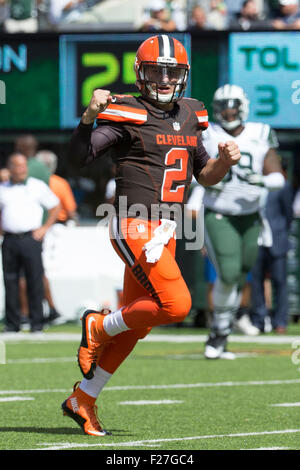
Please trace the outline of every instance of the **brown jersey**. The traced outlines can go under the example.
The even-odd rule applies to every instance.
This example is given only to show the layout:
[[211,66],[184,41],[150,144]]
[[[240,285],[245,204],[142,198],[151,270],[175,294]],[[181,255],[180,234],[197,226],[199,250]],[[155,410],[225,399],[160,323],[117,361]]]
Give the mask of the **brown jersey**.
[[[148,211],[159,205],[170,206],[177,204],[182,205],[186,201],[193,174],[197,177],[209,158],[201,143],[201,131],[206,129],[208,122],[207,113],[203,104],[197,100],[184,98],[174,105],[174,109],[170,112],[166,112],[159,109],[140,97],[124,96],[116,96],[111,104],[98,117],[97,123],[99,127],[114,123],[123,128],[127,133],[127,138],[115,148],[117,168],[116,183],[116,204],[118,209],[120,195],[126,197],[124,201],[128,207],[141,203]],[[136,215],[137,206],[133,206]],[[129,210],[129,216],[133,215]]]

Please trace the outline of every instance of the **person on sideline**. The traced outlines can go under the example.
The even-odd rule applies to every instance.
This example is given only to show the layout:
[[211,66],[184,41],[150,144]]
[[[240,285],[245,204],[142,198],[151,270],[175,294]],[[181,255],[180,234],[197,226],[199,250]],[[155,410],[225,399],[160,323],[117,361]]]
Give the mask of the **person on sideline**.
[[[17,152],[10,155],[8,159],[8,169],[10,173],[10,180],[0,184],[0,211],[1,229],[4,235],[2,247],[2,257],[5,292],[5,331],[19,332],[20,328],[21,318],[19,310],[19,277],[22,268],[26,279],[30,326],[32,332],[42,331],[44,321],[42,304],[44,296],[42,253],[42,241],[48,229],[55,221],[60,209],[59,201],[44,182],[28,176],[27,160],[25,156]],[[46,221],[42,223],[44,208],[49,212]]]

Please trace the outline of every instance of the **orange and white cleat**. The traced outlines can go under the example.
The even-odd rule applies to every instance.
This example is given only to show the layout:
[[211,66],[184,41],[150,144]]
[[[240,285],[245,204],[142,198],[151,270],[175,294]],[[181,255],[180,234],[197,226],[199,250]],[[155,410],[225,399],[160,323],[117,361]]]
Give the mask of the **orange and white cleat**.
[[61,406],[63,411],[63,414],[73,419],[82,429],[86,434],[94,436],[102,436],[111,435],[110,432],[102,428],[100,421],[97,414],[98,409],[95,403],[96,399],[88,395],[79,388],[78,386],[80,382],[76,382],[73,389],[73,393],[63,402]]
[[82,336],[80,346],[77,355],[79,367],[84,377],[89,380],[94,377],[94,371],[97,365],[98,358],[101,352],[103,344],[112,338],[103,330],[103,321],[106,314],[111,313],[107,308],[100,311],[86,310],[81,319],[82,321]]

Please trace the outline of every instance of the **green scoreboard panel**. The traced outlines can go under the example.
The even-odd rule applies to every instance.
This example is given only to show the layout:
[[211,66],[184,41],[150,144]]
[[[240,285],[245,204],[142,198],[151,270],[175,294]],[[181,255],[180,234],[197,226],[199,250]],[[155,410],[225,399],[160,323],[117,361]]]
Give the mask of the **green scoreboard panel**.
[[51,39],[41,36],[36,37],[24,35],[20,36],[6,35],[0,41],[0,129],[14,129],[18,130],[31,129],[59,129],[59,70],[58,43],[57,38]]

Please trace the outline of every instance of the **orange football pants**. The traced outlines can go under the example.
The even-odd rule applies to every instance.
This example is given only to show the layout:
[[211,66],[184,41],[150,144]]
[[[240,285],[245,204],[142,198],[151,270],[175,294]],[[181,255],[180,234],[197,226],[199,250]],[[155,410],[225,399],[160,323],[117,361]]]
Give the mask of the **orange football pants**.
[[115,336],[104,348],[98,362],[99,366],[108,372],[113,373],[130,353],[139,339],[143,338],[150,332],[152,327],[184,321],[190,310],[191,306],[191,296],[175,259],[176,240],[173,236],[164,248],[160,259],[155,263],[148,263],[142,247],[152,238],[155,228],[159,225],[159,221],[152,221],[130,218],[120,220],[116,218],[111,221],[110,234],[111,241],[115,250],[125,263],[123,294],[123,301],[124,307],[122,311],[123,320],[130,329]]

